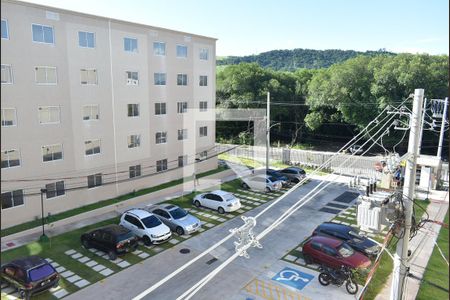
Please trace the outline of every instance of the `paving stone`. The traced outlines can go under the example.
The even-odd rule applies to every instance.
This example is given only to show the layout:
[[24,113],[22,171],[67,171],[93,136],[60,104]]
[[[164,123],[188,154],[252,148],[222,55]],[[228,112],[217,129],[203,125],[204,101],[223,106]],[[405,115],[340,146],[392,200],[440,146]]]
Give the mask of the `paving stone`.
[[90,248],[87,250],[93,253],[97,252],[97,250],[93,248]]
[[65,271],[66,270],[65,267],[61,266],[60,266],[56,268],[56,271],[59,273],[61,273]]
[[201,228],[197,231],[202,232],[206,230],[203,228]]
[[64,252],[66,255],[71,255],[75,253],[76,253],[76,251],[72,249],[68,250]]
[[77,287],[82,288],[90,284],[90,282],[84,279],[81,280],[74,283]]
[[3,282],[2,281],[0,286],[2,290],[4,289],[9,285],[7,283]]
[[230,219],[234,217],[233,215],[228,214],[226,215],[225,216],[225,217]]
[[102,255],[101,257],[108,260],[109,258],[110,257],[106,254]]
[[284,257],[285,260],[290,261],[294,261],[298,258],[292,255],[288,255]]
[[249,210],[253,208],[249,206],[244,206],[244,208]]
[[137,255],[139,256],[139,257],[144,259],[150,256],[150,254],[144,252]]
[[71,256],[73,259],[77,259],[83,256],[81,253],[76,253]]
[[162,247],[159,247],[157,246],[152,249],[152,250],[156,252],[160,252],[164,250]]
[[71,271],[68,270],[60,274],[62,277],[66,278],[71,276],[75,274]]
[[302,246],[298,246],[300,247],[296,248],[296,250],[302,252]]
[[170,243],[174,245],[180,242],[176,239],[170,239],[169,242]]
[[223,222],[227,221],[227,220],[223,218],[219,218],[218,220],[219,222]]
[[99,271],[104,269],[107,268],[103,265],[99,264],[95,266],[92,268],[94,271],[100,272]]
[[59,264],[55,262],[51,262],[50,264],[55,268],[56,268],[60,265]]
[[92,260],[84,264],[87,265],[85,266],[92,267],[98,264],[96,261]]
[[216,216],[211,216],[210,218],[216,220],[220,218]]
[[53,297],[54,296],[59,299],[69,294],[68,293],[65,289],[61,289],[53,293]]
[[305,261],[301,258],[299,258],[295,260],[295,263],[302,265],[305,265]]
[[16,289],[10,286],[8,286],[8,287],[4,289],[2,287],[2,293],[5,292],[3,293],[9,294],[15,291]]
[[77,281],[82,279],[81,277],[77,275],[73,275],[73,276],[66,278],[69,282],[73,283]]
[[122,268],[127,268],[125,267],[131,266],[129,265],[131,264],[126,261],[121,260],[123,261],[119,263],[117,263],[118,266]]
[[112,261],[113,263],[117,264],[122,262],[124,260],[120,258],[116,258],[116,259]]
[[132,252],[133,254],[137,255],[143,252],[139,250],[136,250]]
[[100,272],[100,274],[102,274],[104,276],[108,276],[113,273],[114,273],[111,269],[107,268]]
[[241,209],[237,210],[238,213],[244,213],[245,211]]
[[85,256],[82,257],[78,259],[79,262],[84,263],[90,260],[91,259]]
[[209,228],[214,227],[214,225],[210,223],[206,223],[202,225],[204,225],[204,226]]

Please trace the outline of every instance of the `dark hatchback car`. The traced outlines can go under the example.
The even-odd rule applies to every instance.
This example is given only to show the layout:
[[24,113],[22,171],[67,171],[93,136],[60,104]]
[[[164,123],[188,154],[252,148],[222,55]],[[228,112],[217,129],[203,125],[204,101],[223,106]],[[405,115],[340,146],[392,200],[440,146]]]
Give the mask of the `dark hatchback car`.
[[53,266],[44,259],[38,256],[31,256],[25,258],[17,259],[1,266],[1,280],[9,283],[13,286],[17,288],[20,297],[28,299],[30,296],[49,290],[50,288],[58,286],[60,277],[57,271],[53,267]]
[[371,264],[371,260],[364,255],[356,251],[343,241],[336,239],[323,236],[312,236],[304,243],[302,251],[304,260],[307,264],[312,263],[316,263],[336,269],[340,268],[343,265],[353,269],[367,269]]
[[280,174],[285,176],[288,177],[289,180],[294,183],[297,183],[306,177],[306,173],[303,169],[296,167],[289,167],[278,171]]
[[93,230],[89,232],[85,233],[81,236],[81,242],[83,246],[87,249],[92,247],[99,250],[106,252],[111,260],[115,260],[118,255],[122,255],[128,252],[136,250],[138,243],[137,237],[135,237],[131,231],[119,225],[113,224]]
[[317,235],[326,236],[336,238],[344,241],[354,249],[370,257],[374,257],[378,255],[379,251],[379,248],[377,244],[366,237],[362,236],[358,234],[358,230],[350,226],[345,225],[331,222],[325,222],[318,226],[314,231],[312,235],[314,236]]

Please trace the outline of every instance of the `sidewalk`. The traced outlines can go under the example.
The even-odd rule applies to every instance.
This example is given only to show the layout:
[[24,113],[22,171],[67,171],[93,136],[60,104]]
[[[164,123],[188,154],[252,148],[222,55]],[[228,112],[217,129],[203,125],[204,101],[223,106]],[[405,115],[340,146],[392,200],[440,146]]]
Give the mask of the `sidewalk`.
[[[144,207],[148,204],[154,204],[178,197],[182,195],[191,193],[194,187],[192,180],[181,184],[151,193],[133,198],[116,204],[90,211],[55,222],[49,225],[45,225],[45,232],[48,237],[52,237],[60,234],[119,216],[127,209],[139,207]],[[1,252],[19,247],[38,240],[42,233],[42,227],[37,227],[1,238]],[[208,176],[199,179],[196,188],[198,190],[205,190],[221,183],[230,181],[235,179],[237,176],[228,170]]]

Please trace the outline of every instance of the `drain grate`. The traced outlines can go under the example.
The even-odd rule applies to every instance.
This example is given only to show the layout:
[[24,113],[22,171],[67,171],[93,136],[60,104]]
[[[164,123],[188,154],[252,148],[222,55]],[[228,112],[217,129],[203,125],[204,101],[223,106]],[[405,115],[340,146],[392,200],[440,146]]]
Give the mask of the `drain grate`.
[[212,259],[206,262],[206,264],[210,265],[218,260],[217,258],[212,258]]
[[185,254],[190,253],[190,249],[184,248],[182,249],[181,249],[178,251],[182,254]]

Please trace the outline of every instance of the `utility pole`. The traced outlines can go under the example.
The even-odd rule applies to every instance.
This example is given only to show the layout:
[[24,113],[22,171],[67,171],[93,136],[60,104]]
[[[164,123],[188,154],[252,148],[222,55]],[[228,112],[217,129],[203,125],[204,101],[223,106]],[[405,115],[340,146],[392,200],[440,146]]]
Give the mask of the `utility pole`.
[[267,92],[267,103],[266,114],[267,112],[266,119],[266,175],[269,168],[269,162],[270,142],[270,92]]
[[422,137],[423,139],[424,124],[426,112],[427,98],[425,98],[423,104],[422,114],[421,125],[419,141],[418,151],[418,155],[422,154],[421,153]]
[[[415,89],[412,113],[410,123],[410,128],[407,159],[403,191],[403,195],[410,199],[414,199],[415,184],[416,178],[416,163],[418,152],[420,129],[420,122],[424,91],[423,89]],[[409,268],[407,264],[409,243],[411,226],[412,221],[413,201],[409,200],[404,200],[405,214],[405,223],[403,237],[398,241],[396,253],[394,259],[394,270],[390,298],[392,300],[399,300],[403,299],[404,284]]]
[[446,117],[447,113],[448,97],[444,99],[444,106],[442,118],[441,128],[440,132],[439,143],[437,153],[437,158],[441,160],[442,151],[443,141],[445,129]]

